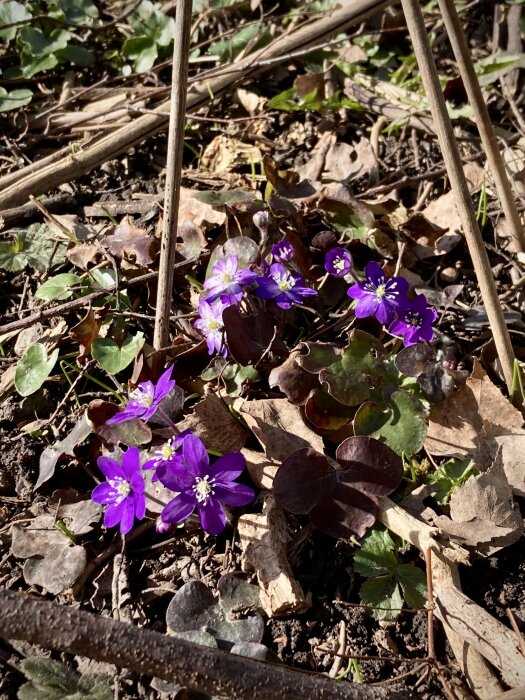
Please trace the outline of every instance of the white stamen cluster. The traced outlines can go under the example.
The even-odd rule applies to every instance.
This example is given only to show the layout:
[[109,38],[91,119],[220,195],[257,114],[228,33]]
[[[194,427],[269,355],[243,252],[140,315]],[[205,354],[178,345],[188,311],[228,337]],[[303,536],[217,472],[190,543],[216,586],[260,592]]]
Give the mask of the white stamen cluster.
[[194,484],[192,489],[195,494],[197,501],[203,505],[206,505],[208,498],[215,494],[214,487],[216,482],[214,478],[210,478],[207,474],[204,478],[196,477]]
[[149,408],[153,404],[154,398],[154,391],[151,386],[141,387],[140,386],[133,390],[130,394],[130,398],[145,407]]
[[130,494],[131,490],[131,486],[126,480],[121,477],[116,477],[113,479],[108,480],[108,482],[115,492],[115,496],[114,505],[118,505],[120,503]]

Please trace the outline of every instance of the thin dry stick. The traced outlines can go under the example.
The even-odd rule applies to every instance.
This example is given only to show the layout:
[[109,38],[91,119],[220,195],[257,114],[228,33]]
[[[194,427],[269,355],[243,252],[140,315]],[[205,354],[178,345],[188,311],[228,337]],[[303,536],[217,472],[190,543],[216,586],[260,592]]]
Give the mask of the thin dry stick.
[[450,180],[462,226],[478,281],[482,297],[493,333],[496,348],[507,387],[510,393],[513,379],[514,355],[512,345],[501,307],[487,254],[476,218],[464,173],[461,159],[439,81],[437,69],[434,62],[419,0],[401,0],[404,13],[430,107],[448,175]]
[[165,352],[160,350],[168,345],[169,337],[169,322],[176,250],[178,212],[179,203],[185,126],[188,71],[188,63],[192,10],[192,0],[178,0],[177,5],[174,41],[169,133],[163,226],[161,243],[156,313],[153,346],[157,352],[153,357],[153,365],[154,373],[158,372],[164,362]]
[[512,628],[516,636],[522,654],[525,658],[525,640],[518,626],[514,615],[511,609],[507,607],[507,615],[509,619]]
[[469,50],[453,0],[438,0],[444,22],[449,38],[468,97],[470,103],[473,109],[475,119],[505,216],[508,222],[511,234],[519,250],[525,252],[525,232],[522,226],[510,183],[506,174],[505,166],[499,150],[497,140],[475,71]]
[[426,574],[427,582],[428,608],[427,614],[428,634],[428,648],[427,653],[429,658],[435,658],[434,629],[433,627],[434,623],[434,599],[433,592],[432,569],[432,552],[430,548],[426,548],[425,553]]

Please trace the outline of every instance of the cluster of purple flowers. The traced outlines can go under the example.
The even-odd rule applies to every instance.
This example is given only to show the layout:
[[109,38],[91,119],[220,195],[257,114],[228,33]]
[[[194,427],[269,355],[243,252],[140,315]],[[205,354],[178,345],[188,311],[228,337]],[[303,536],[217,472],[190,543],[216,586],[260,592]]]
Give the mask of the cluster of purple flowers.
[[[174,497],[168,502],[161,513],[159,529],[164,531],[167,525],[175,525],[185,520],[197,509],[200,521],[204,530],[213,535],[219,535],[226,526],[226,517],[223,505],[240,506],[250,503],[255,495],[253,489],[235,481],[245,469],[245,459],[239,451],[224,455],[211,464],[208,453],[202,441],[188,429],[169,440],[156,451],[154,457],[141,464],[141,454],[136,446],[129,447],[122,455],[121,461],[105,456],[98,457],[97,463],[107,480],[93,489],[92,500],[105,506],[104,525],[109,528],[119,525],[121,534],[126,535],[132,528],[136,520],[143,520],[146,510],[144,471],[154,469],[154,477],[174,493]],[[172,367],[162,375],[156,385],[149,382],[140,384],[123,411],[108,421],[113,424],[139,418],[146,420],[152,417],[161,402],[175,385],[175,381],[170,379]],[[136,397],[148,396],[148,402],[141,402]]]
[[386,326],[391,334],[403,338],[404,346],[409,346],[421,341],[431,341],[433,337],[433,325],[437,318],[437,311],[432,307],[428,306],[424,295],[420,294],[411,300],[407,295],[409,287],[408,281],[400,277],[386,278],[384,272],[376,262],[369,262],[365,268],[365,280],[357,283],[350,287],[347,292],[348,296],[357,301],[355,312],[357,319],[375,315],[379,322]]
[[295,252],[293,246],[289,241],[283,240],[274,245],[271,250],[272,264],[263,262],[260,273],[239,267],[238,256],[230,255],[216,262],[204,284],[204,294],[198,305],[199,318],[193,324],[205,337],[209,354],[218,353],[226,357],[227,351],[223,341],[223,310],[229,306],[240,303],[246,290],[250,287],[256,297],[273,300],[280,308],[287,310],[294,304],[301,304],[305,297],[316,295],[317,291],[306,285],[303,277],[295,271],[288,268],[286,264],[292,262]]

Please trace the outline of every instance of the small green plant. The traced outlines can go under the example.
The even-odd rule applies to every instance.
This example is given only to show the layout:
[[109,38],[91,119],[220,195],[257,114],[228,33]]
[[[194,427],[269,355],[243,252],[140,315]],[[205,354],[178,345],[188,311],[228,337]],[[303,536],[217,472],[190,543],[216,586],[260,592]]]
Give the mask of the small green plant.
[[341,96],[339,92],[328,98],[324,98],[319,96],[317,89],[314,89],[302,98],[297,95],[297,90],[293,87],[273,97],[267,104],[268,108],[283,111],[310,111],[337,110],[344,107],[354,110],[362,110],[361,106],[357,102]]
[[452,493],[457,487],[461,486],[472,476],[478,476],[479,472],[475,467],[472,459],[459,460],[453,459],[440,467],[434,472],[426,476],[429,483],[437,486],[437,491],[435,497],[438,502],[443,505],[448,504]]
[[376,525],[366,536],[362,541],[362,546],[355,556],[354,565],[356,572],[367,579],[360,588],[360,597],[363,604],[371,606],[371,613],[377,620],[389,620],[397,618],[405,601],[412,608],[420,608],[424,606],[427,597],[425,573],[413,564],[404,564],[399,561],[400,545],[394,541],[387,530],[382,527]]
[[22,661],[22,669],[29,681],[20,687],[18,694],[18,700],[111,700],[113,696],[109,677],[101,674],[90,674],[80,675],[72,671],[58,661],[43,657],[30,657]]

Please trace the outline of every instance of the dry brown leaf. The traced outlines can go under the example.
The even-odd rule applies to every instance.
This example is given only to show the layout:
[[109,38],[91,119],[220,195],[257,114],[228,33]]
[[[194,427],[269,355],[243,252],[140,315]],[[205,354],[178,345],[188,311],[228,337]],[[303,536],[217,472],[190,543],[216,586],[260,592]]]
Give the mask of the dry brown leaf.
[[300,408],[289,403],[287,399],[268,399],[252,401],[245,401],[238,399],[234,404],[234,408],[239,411],[248,426],[264,449],[266,457],[277,462],[281,462],[293,452],[302,448],[309,447],[322,453],[324,449],[323,439],[306,425],[303,420]]
[[206,240],[205,233],[209,228],[222,226],[226,220],[226,214],[223,210],[197,200],[193,195],[193,190],[182,187],[180,191],[177,234],[178,234],[178,252],[187,260],[198,257],[206,247]]
[[108,249],[110,253],[116,257],[141,266],[146,266],[154,262],[157,253],[158,245],[157,240],[148,234],[145,230],[135,226],[130,218],[126,216],[119,225],[115,227],[112,233],[101,238],[101,244]]
[[201,165],[211,172],[216,173],[230,172],[244,166],[249,166],[253,163],[261,162],[262,156],[261,150],[256,145],[245,144],[239,140],[222,134],[215,137],[205,149],[201,157]]
[[436,517],[433,522],[442,530],[460,539],[461,544],[474,548],[477,553],[488,557],[503,548],[516,542],[523,535],[523,522],[518,506],[514,503],[512,490],[505,477],[500,452],[492,466],[483,474],[478,477],[468,479],[464,485],[455,489],[450,500],[450,518],[443,516]]
[[81,269],[87,270],[100,262],[103,255],[103,251],[99,245],[95,244],[78,244],[67,251],[66,255],[72,264]]
[[488,447],[489,443],[497,437],[512,434],[523,434],[523,418],[519,410],[514,407],[491,381],[477,360],[475,360],[472,373],[465,385],[444,401],[431,407],[429,425],[425,447],[432,455],[459,457],[471,456],[476,461],[478,468],[483,470],[491,464],[493,458]]
[[[432,201],[422,212],[425,217],[433,224],[451,232],[461,232],[461,221],[456,208],[454,194],[452,190]],[[479,164],[473,161],[464,165],[464,173],[466,178],[469,191],[472,194],[477,191],[481,187],[484,175],[484,170]]]
[[244,448],[242,453],[246,460],[246,467],[251,479],[258,488],[262,489],[271,490],[273,485],[273,480],[280,465],[267,458],[262,452],[255,451],[250,449]]
[[238,530],[243,551],[241,565],[244,572],[255,570],[261,591],[261,603],[268,617],[289,614],[293,612],[303,612],[311,606],[310,596],[305,596],[299,583],[294,578],[287,557],[287,546],[289,538],[286,519],[282,510],[276,503],[272,495],[268,494],[264,497],[262,514],[242,515],[238,522]]
[[82,320],[70,329],[70,335],[72,339],[79,343],[79,347],[80,353],[78,359],[79,362],[83,363],[91,353],[91,348],[94,341],[98,338],[103,319],[104,313],[101,314],[98,308],[96,312],[90,307]]
[[241,424],[230,412],[225,402],[215,394],[209,394],[194,406],[193,413],[177,424],[178,429],[183,430],[190,429],[200,437],[208,450],[224,453],[241,450],[247,437],[246,430]]

